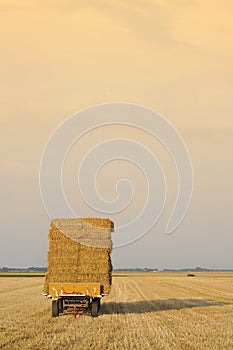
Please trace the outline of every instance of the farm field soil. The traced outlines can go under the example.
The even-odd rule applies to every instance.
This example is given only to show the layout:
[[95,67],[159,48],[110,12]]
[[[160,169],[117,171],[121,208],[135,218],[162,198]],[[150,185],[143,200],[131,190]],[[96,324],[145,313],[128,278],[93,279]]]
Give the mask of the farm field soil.
[[51,318],[51,301],[42,296],[42,290],[44,281],[44,277],[0,277],[0,349],[116,349],[170,349],[174,350],[209,349],[233,349],[233,273],[199,273],[194,277],[187,277],[185,273],[114,273],[111,294],[103,299],[99,317],[95,319],[85,313],[78,315],[76,319],[70,314],[61,315],[57,318]]

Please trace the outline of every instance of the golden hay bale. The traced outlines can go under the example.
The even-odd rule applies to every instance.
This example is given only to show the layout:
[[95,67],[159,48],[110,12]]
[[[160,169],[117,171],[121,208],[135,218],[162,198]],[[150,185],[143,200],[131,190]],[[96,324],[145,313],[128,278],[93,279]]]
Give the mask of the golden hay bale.
[[83,221],[94,226],[104,228],[112,229],[114,228],[114,224],[113,223],[110,219],[104,218],[82,218]]
[[110,219],[92,218],[83,218],[79,219],[56,219],[52,220],[49,233],[48,270],[45,278],[44,293],[48,293],[48,286],[50,282],[59,282],[63,283],[68,282],[72,283],[83,282],[94,282],[101,283],[104,287],[104,293],[109,293],[111,285],[111,277],[112,267],[110,254],[112,249],[111,232],[113,229],[113,223]]
[[[70,238],[78,243],[83,244],[94,247],[108,248],[111,249],[112,245],[110,234],[112,229],[113,224],[111,220],[107,219],[94,219],[96,218],[88,219],[90,218],[85,219],[81,218],[82,219],[73,218],[75,219],[55,219],[52,221],[51,230],[57,232],[57,230],[64,234],[65,238]],[[65,239],[60,236],[59,239]],[[57,228],[54,230],[54,226]]]

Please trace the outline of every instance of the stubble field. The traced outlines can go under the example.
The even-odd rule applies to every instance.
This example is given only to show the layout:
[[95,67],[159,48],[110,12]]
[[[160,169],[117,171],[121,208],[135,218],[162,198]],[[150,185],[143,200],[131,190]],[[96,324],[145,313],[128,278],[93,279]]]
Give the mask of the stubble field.
[[76,319],[71,315],[62,315],[57,318],[51,318],[51,302],[42,296],[43,277],[0,277],[0,349],[7,349],[122,349],[170,349],[174,350],[209,349],[233,349],[233,273],[198,273],[196,277],[187,277],[185,273],[120,273],[114,274],[111,294],[103,299],[99,317],[93,318],[87,314],[78,315]]

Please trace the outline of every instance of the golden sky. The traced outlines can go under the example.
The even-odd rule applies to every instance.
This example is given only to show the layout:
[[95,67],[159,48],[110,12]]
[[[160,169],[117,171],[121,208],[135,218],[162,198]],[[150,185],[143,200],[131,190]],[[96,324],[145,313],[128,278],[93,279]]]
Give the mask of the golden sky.
[[[232,205],[232,189],[233,83],[233,6],[232,0],[147,0],[141,1],[101,0],[97,1],[57,0],[0,0],[0,46],[1,54],[0,77],[1,114],[0,118],[1,132],[1,151],[0,164],[2,176],[2,194],[4,209],[2,221],[4,226],[3,239],[6,245],[1,264],[10,265],[9,255],[10,243],[16,231],[21,232],[23,239],[17,237],[16,242],[29,240],[33,245],[33,239],[43,246],[43,253],[38,253],[34,264],[43,265],[46,248],[46,235],[41,238],[41,232],[47,229],[48,221],[43,211],[38,192],[38,172],[41,153],[48,138],[58,124],[80,109],[99,103],[114,101],[134,102],[151,108],[162,114],[179,130],[187,144],[193,160],[196,185],[193,202],[193,208],[178,236],[184,240],[183,247],[187,245],[187,229],[190,233],[189,240],[195,240],[196,231],[206,234],[204,247],[199,259],[188,251],[186,258],[189,264],[214,265],[214,258],[220,243],[222,243],[221,258],[216,264],[228,267],[233,261],[223,250],[233,243],[228,232],[233,230],[229,212]],[[33,255],[21,254],[12,264],[29,265]],[[123,250],[114,258],[119,260],[118,266],[123,264],[134,265],[137,261],[124,259]],[[215,245],[208,261],[205,254],[210,238],[214,238]],[[39,217],[42,223],[35,232],[35,237],[29,238],[32,227]],[[152,252],[147,254],[141,264],[152,264]],[[179,252],[169,264],[182,265]],[[160,237],[159,243],[161,247],[169,242]],[[145,246],[154,241],[152,237],[143,242]],[[161,266],[168,265],[161,255]],[[32,217],[28,229],[27,224],[28,216]],[[14,223],[9,224],[11,216],[15,217]],[[220,238],[219,233],[222,226],[224,232]],[[208,226],[214,216],[216,221]],[[134,246],[135,250],[139,249],[139,244]]]

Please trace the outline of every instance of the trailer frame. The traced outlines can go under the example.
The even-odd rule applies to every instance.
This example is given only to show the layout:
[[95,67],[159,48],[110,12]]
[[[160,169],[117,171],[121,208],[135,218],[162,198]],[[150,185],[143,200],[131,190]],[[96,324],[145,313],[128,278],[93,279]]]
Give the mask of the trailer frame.
[[65,311],[68,312],[72,312],[75,318],[79,312],[84,310],[90,312],[93,317],[97,317],[100,309],[100,303],[103,296],[108,295],[103,293],[104,287],[99,283],[49,283],[49,294],[45,294],[47,298],[52,299],[52,317],[57,317]]

